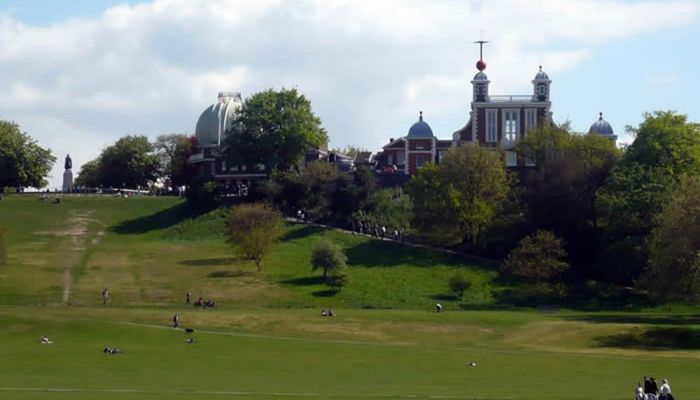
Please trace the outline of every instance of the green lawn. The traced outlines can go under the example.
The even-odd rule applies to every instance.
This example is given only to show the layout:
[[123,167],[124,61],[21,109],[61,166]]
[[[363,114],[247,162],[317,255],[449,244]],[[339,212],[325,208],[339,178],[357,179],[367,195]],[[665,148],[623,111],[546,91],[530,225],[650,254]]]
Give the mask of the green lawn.
[[[186,309],[60,308],[0,306],[0,357],[6,362],[0,363],[0,398],[26,399],[155,399],[178,398],[211,399],[226,397],[266,399],[281,398],[334,398],[345,399],[368,398],[548,399],[577,398],[630,399],[635,382],[647,373],[670,378],[678,398],[699,398],[700,390],[696,377],[700,371],[700,317],[680,316],[666,319],[651,315],[637,315],[636,321],[606,322],[606,315],[586,314],[539,315],[534,313],[459,311],[437,314],[421,311],[339,310],[336,318],[319,317],[316,310],[265,309],[241,311],[197,311]],[[669,341],[667,349],[642,341],[624,346],[607,346],[604,339],[626,332],[679,329],[679,322],[695,338],[678,349]],[[183,324],[195,328],[196,344],[186,344],[184,331],[165,327],[173,312],[181,312]],[[120,347],[125,353],[107,356],[100,351],[104,346]],[[37,342],[41,334],[46,334],[56,343],[44,346]],[[54,388],[70,392],[36,391]]]
[[[389,398],[440,399],[631,399],[635,384],[645,375],[670,378],[677,399],[700,398],[700,314],[697,307],[655,309],[642,313],[589,313],[566,311],[552,315],[530,311],[468,311],[464,309],[500,307],[499,293],[506,288],[490,265],[438,252],[302,225],[287,225],[285,236],[266,260],[262,273],[251,263],[234,256],[222,235],[226,213],[218,211],[197,218],[176,198],[65,197],[60,204],[46,204],[33,197],[8,196],[0,204],[0,226],[5,227],[9,262],[0,271],[0,399],[282,399],[382,399]],[[348,254],[350,284],[340,293],[332,297],[310,268],[310,253],[316,239],[327,234]],[[474,284],[461,301],[446,295],[447,279],[457,270],[465,271]],[[213,297],[220,306],[212,310],[197,310],[182,304],[188,289],[197,297]],[[195,328],[196,344],[185,344],[185,332],[167,327],[174,313],[178,313],[184,326]],[[112,292],[112,305],[101,307],[100,293],[105,286]],[[332,319],[318,315],[321,307],[333,307],[338,315]],[[124,354],[106,355],[100,351],[106,346],[123,348]],[[437,300],[448,306],[445,314],[431,312]],[[50,346],[37,343],[44,333],[56,342]]]
[[[105,286],[111,290],[114,306],[175,305],[181,303],[187,290],[196,297],[212,298],[225,307],[321,307],[429,309],[439,300],[448,307],[490,307],[496,302],[495,296],[502,287],[494,282],[495,270],[472,261],[442,253],[304,225],[288,224],[284,237],[265,261],[263,272],[257,272],[252,262],[235,257],[223,234],[225,227],[225,212],[217,211],[192,220],[180,200],[171,198],[66,197],[60,204],[42,203],[34,197],[9,196],[0,205],[0,225],[6,228],[9,265],[0,269],[0,304],[51,304],[96,305],[101,302],[100,293]],[[321,235],[328,236],[345,250],[348,260],[349,286],[337,295],[330,294],[317,272],[311,273],[310,256],[314,244]],[[447,293],[447,280],[457,270],[465,270],[474,284],[463,300],[458,301]]]

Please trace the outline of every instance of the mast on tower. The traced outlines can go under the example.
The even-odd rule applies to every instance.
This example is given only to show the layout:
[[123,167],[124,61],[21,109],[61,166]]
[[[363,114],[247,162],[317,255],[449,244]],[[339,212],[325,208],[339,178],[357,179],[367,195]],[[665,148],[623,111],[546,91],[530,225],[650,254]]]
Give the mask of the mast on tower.
[[479,40],[472,43],[479,44],[480,50],[480,58],[476,65],[476,66],[479,71],[483,71],[486,67],[486,63],[483,60],[483,45],[487,43],[489,43],[489,41]]

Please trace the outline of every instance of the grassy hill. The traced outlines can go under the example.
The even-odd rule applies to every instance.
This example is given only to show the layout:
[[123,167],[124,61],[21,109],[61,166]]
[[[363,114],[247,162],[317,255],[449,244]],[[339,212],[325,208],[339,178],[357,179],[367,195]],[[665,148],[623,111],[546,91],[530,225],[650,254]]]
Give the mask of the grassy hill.
[[[498,305],[499,293],[506,289],[487,264],[446,254],[305,225],[287,225],[283,240],[274,248],[261,273],[249,262],[235,257],[224,239],[225,211],[196,216],[174,198],[65,197],[60,204],[44,203],[31,196],[10,196],[0,203],[0,223],[7,231],[8,265],[0,267],[0,360],[0,398],[23,399],[286,399],[550,399],[631,399],[635,385],[645,375],[670,378],[676,398],[699,398],[700,316],[696,307],[640,313],[568,312],[541,314],[534,311],[463,311]],[[309,258],[314,242],[324,234],[340,245],[348,255],[350,283],[340,294],[331,297],[310,267]],[[475,282],[462,302],[445,295],[447,278],[461,269]],[[196,297],[213,297],[221,307],[201,311],[184,305],[184,293],[190,289]],[[195,329],[196,344],[185,344],[186,333],[168,326],[174,313],[178,313],[184,326]],[[100,291],[109,286],[114,300],[110,306],[101,306]],[[332,318],[319,316],[320,307],[334,307],[338,315]],[[445,313],[429,312],[437,300],[449,306]],[[124,351],[118,355],[102,354],[103,347],[118,347]],[[39,345],[40,335],[48,335],[55,343]]]
[[[471,260],[443,253],[312,226],[289,224],[281,241],[267,258],[262,272],[256,272],[253,264],[236,256],[225,242],[225,211],[219,210],[195,218],[179,199],[163,198],[66,197],[60,204],[45,203],[31,196],[7,198],[0,206],[0,220],[7,230],[7,245],[10,256],[8,265],[0,271],[0,304],[67,303],[75,305],[98,305],[103,287],[109,287],[114,305],[173,305],[182,302],[188,290],[196,297],[212,298],[225,307],[252,307],[431,308],[437,300],[450,307],[489,307],[495,304],[495,294],[503,288],[494,281],[496,272]],[[315,241],[325,235],[342,247],[348,257],[348,286],[336,296],[328,291],[317,273],[311,273],[310,257]],[[457,270],[465,271],[474,284],[461,302],[447,294],[447,280]]]

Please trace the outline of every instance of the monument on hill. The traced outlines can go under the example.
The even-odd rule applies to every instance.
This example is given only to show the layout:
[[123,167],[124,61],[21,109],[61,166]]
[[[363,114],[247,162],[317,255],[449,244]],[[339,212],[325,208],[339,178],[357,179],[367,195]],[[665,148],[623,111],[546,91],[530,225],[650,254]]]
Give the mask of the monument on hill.
[[72,162],[70,155],[66,155],[64,167],[65,169],[63,176],[63,182],[62,189],[64,192],[68,192],[72,190],[73,185]]

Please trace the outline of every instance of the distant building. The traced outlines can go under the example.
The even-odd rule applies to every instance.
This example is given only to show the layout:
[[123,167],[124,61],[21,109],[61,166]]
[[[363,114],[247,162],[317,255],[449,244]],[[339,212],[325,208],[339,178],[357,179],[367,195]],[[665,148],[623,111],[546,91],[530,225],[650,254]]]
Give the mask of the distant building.
[[589,130],[589,133],[597,134],[607,138],[611,140],[615,146],[616,145],[617,137],[614,133],[612,126],[608,122],[603,119],[603,114],[602,111],[599,115],[599,119],[592,124]]

